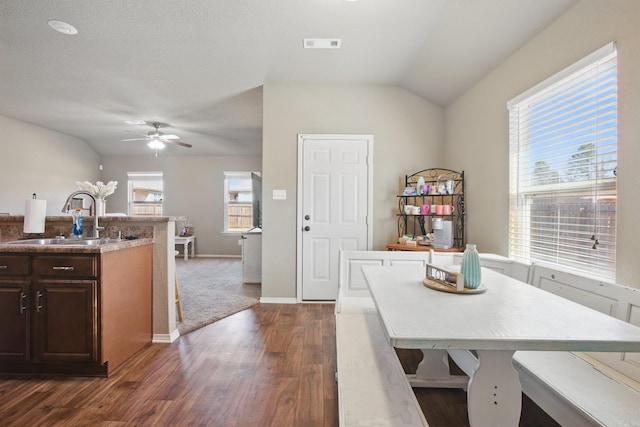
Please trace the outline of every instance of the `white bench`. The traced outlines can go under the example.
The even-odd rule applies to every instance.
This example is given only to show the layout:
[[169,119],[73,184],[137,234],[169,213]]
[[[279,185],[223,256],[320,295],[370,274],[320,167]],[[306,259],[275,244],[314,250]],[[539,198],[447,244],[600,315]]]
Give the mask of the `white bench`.
[[[514,365],[519,372],[523,391],[554,419],[564,426],[594,425],[599,426],[639,426],[640,420],[640,353],[586,353],[525,351],[514,354]],[[535,265],[531,275],[531,284],[535,286],[630,323],[640,326],[640,290],[605,282]]]
[[377,265],[418,264],[426,266],[429,255],[425,253],[381,251],[340,251],[339,291],[336,306],[336,336],[339,425],[343,427],[368,426],[392,427],[409,426],[428,426],[427,422],[393,348],[389,343],[381,324],[361,270],[361,265]]
[[341,250],[339,256],[338,297],[336,301],[336,313],[369,313],[378,314],[367,286],[361,267],[365,265],[390,266],[395,265],[420,265],[425,267],[430,258],[430,254],[426,252],[376,251],[345,251]]
[[[497,272],[530,284],[530,277],[531,265],[512,260],[508,258],[499,255],[487,253],[479,253],[479,257],[481,266],[491,269]],[[430,250],[430,263],[443,266],[450,265],[459,265],[462,261],[463,253],[457,252],[437,252]]]
[[377,314],[336,314],[336,325],[337,374],[338,388],[339,425],[343,427],[368,426],[392,427],[409,426],[428,426],[427,422],[394,350],[390,345],[379,321]]

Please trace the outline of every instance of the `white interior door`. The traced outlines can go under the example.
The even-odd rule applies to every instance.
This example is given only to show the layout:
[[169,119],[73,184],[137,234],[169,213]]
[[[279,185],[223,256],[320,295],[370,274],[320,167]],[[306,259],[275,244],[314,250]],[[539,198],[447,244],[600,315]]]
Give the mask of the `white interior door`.
[[370,250],[371,230],[369,223],[371,205],[370,200],[370,168],[369,163],[373,140],[371,135],[300,135],[299,142],[302,155],[301,175],[298,189],[302,190],[299,196],[299,237],[301,251],[298,258],[298,267],[302,300],[336,300],[338,287],[338,261],[339,249],[352,250]]

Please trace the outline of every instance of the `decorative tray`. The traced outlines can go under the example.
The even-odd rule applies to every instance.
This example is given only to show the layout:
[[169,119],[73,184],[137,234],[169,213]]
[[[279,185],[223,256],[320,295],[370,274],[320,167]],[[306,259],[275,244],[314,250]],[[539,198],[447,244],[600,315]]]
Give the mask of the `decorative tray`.
[[486,292],[487,288],[482,284],[477,288],[473,289],[469,288],[464,288],[460,291],[450,285],[444,284],[433,280],[425,279],[423,281],[423,285],[429,288],[436,290],[450,293],[467,294],[474,294]]
[[464,287],[464,274],[448,270],[444,268],[428,264],[427,263],[426,277],[423,281],[423,285],[429,288],[440,291],[445,292],[463,294],[474,294],[486,292],[487,288],[482,284],[477,288],[473,289]]

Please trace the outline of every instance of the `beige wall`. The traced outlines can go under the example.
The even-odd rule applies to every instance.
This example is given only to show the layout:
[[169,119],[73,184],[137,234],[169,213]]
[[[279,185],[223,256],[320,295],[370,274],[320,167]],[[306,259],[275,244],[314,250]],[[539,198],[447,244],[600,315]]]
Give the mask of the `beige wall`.
[[[264,203],[263,236],[262,296],[273,298],[296,298],[296,223],[297,137],[298,133],[370,134],[374,135],[373,222],[373,250],[384,250],[386,244],[397,239],[397,193],[401,187],[405,175],[427,168],[441,166],[441,154],[444,138],[442,109],[403,89],[386,86],[314,86],[268,85],[264,87],[263,170],[263,195]],[[286,189],[287,201],[275,201],[271,199],[272,189]]]
[[467,181],[468,241],[476,243],[481,251],[508,255],[508,118],[506,102],[520,93],[611,41],[616,41],[618,46],[619,98],[618,192],[619,196],[618,215],[617,282],[640,288],[640,254],[636,246],[640,239],[640,228],[637,222],[640,210],[640,197],[637,189],[640,184],[640,146],[638,142],[640,131],[640,1],[630,0],[597,1],[583,0],[513,55],[449,107],[445,111],[447,140],[445,157],[448,168],[465,170]]
[[155,157],[151,155],[144,157],[103,157],[103,176],[104,181],[115,180],[119,181],[118,190],[107,198],[107,212],[127,212],[127,172],[154,171],[162,171],[164,175],[163,213],[167,216],[187,216],[193,224],[196,237],[196,255],[241,255],[241,248],[238,244],[239,235],[223,235],[224,195],[224,171],[261,171],[261,158],[256,156],[252,157],[218,157],[214,156],[200,157]]
[[47,200],[47,214],[58,216],[68,195],[77,189],[75,182],[84,180],[95,181],[99,179],[99,155],[82,140],[0,115],[0,128],[2,132],[0,163],[0,212],[20,215],[24,215],[25,199],[31,198],[32,193],[36,193],[38,198]]

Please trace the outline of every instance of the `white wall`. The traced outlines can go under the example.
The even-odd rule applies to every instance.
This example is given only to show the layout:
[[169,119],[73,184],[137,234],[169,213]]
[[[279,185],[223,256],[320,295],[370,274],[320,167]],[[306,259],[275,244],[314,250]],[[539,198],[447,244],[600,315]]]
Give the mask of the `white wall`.
[[605,1],[583,0],[523,47],[445,110],[447,140],[445,157],[447,166],[466,173],[468,241],[477,244],[481,251],[508,255],[508,118],[506,102],[515,96],[611,41],[616,41],[618,46],[619,99],[618,188],[619,199],[618,210],[617,281],[628,286],[640,287],[640,252],[637,248],[640,237],[638,222],[640,207],[638,188],[640,184],[640,58],[640,0],[619,0]]
[[[442,109],[403,89],[386,86],[318,86],[266,85],[264,89],[263,134],[263,269],[262,296],[276,298],[296,298],[296,225],[297,135],[301,133],[374,134],[373,219],[374,223],[373,250],[384,250],[385,245],[397,239],[397,195],[403,185],[405,175],[427,168],[442,166],[443,122],[444,118]],[[271,198],[272,189],[287,189],[287,200],[274,202]]]
[[0,115],[0,128],[2,132],[0,163],[0,212],[20,215],[24,214],[25,199],[30,199],[33,192],[38,198],[47,200],[47,214],[58,216],[68,195],[78,189],[75,182],[88,180],[94,182],[100,179],[99,162],[100,156],[82,140],[7,117]]
[[196,255],[241,255],[241,248],[238,244],[239,235],[223,235],[224,222],[223,218],[224,212],[224,171],[262,171],[261,158],[257,156],[247,157],[218,157],[214,156],[198,157],[154,157],[150,152],[149,156],[129,157],[103,157],[104,168],[103,175],[104,181],[115,180],[119,182],[117,191],[107,198],[107,213],[127,212],[127,172],[160,171],[164,172],[163,214],[167,216],[187,216],[193,224],[196,237]]

